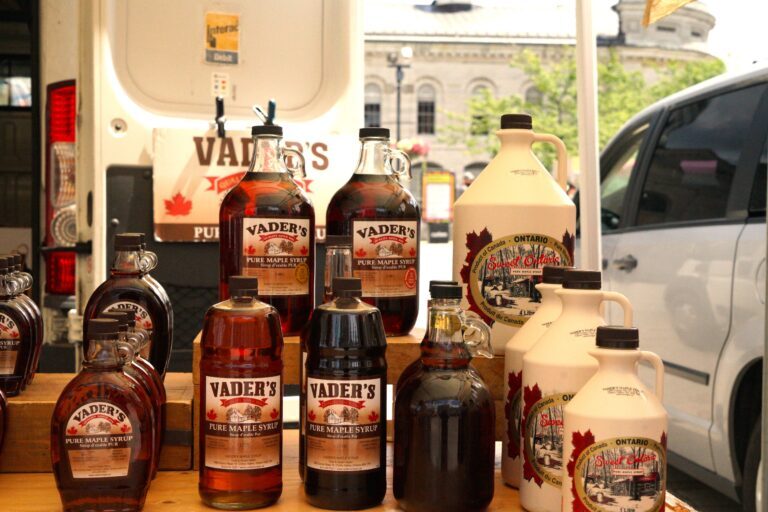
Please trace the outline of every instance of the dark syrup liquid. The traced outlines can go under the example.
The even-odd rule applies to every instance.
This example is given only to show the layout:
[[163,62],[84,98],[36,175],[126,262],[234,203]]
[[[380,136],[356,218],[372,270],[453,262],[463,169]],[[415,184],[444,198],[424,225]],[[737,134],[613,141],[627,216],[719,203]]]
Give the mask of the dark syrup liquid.
[[[417,233],[416,238],[418,247],[420,212],[416,200],[397,180],[394,176],[378,175],[354,174],[350,179],[332,198],[327,210],[326,232],[330,235],[352,235],[352,220],[375,220],[379,219],[396,220],[417,220]],[[391,336],[408,334],[412,329],[418,316],[418,280],[416,286],[417,294],[412,296],[392,297],[362,297],[364,301],[380,309],[386,333]],[[419,253],[417,252],[416,265],[418,270]]]
[[[257,379],[265,376],[282,375],[283,367],[282,357],[283,341],[278,314],[274,309],[265,307],[255,313],[250,309],[227,309],[216,305],[210,309],[206,315],[201,343],[202,355],[200,363],[201,383],[205,383],[206,377]],[[206,467],[205,415],[208,408],[206,394],[201,384],[200,403],[200,437],[199,490],[202,500],[208,505],[232,510],[254,508],[267,506],[277,501],[282,493],[282,448],[280,450],[280,465],[254,470],[223,470]],[[282,447],[282,427],[279,434]]]
[[238,185],[233,188],[224,199],[220,208],[219,224],[220,228],[220,279],[219,288],[221,301],[229,297],[228,284],[228,276],[244,274],[242,265],[243,245],[243,218],[280,218],[293,217],[299,219],[309,219],[309,230],[310,246],[307,263],[309,270],[308,293],[303,295],[259,295],[259,300],[268,303],[278,310],[284,335],[297,335],[307,322],[314,305],[314,251],[315,229],[314,208],[287,172],[248,172]]
[[0,314],[8,316],[7,328],[18,331],[18,347],[13,373],[5,375],[0,375],[0,388],[10,397],[18,395],[24,387],[34,357],[35,345],[35,336],[34,321],[25,307],[20,303],[19,298],[13,298],[0,299]]

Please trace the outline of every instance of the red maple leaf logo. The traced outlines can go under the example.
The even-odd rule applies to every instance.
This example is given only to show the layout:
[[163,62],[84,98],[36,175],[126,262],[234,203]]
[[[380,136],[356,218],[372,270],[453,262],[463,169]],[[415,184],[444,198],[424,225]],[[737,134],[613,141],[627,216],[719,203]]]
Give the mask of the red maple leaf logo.
[[10,335],[12,338],[16,338],[19,337],[19,332],[17,331],[12,331],[10,334]]
[[270,415],[272,419],[276,419],[277,418],[279,414],[277,410],[274,408],[273,408],[270,414]]
[[512,409],[512,403],[516,394],[518,393],[522,385],[522,371],[516,373],[512,372],[508,373],[508,389],[504,410],[507,421],[507,433],[509,441],[507,444],[508,457],[515,458],[520,456],[519,433],[515,427],[514,422],[514,417]]
[[73,426],[68,429],[67,432],[69,435],[73,435],[77,434],[77,429]]
[[361,258],[365,256],[366,254],[366,252],[362,247],[355,252],[356,256]]
[[377,412],[376,411],[372,411],[369,415],[368,417],[369,421],[374,422],[378,420],[379,418],[379,416]]
[[185,216],[190,213],[192,206],[192,202],[179,192],[178,192],[169,200],[164,200],[166,210],[166,214],[173,216]]
[[206,415],[209,420],[215,420],[217,417],[217,415],[214,409],[210,409],[212,410],[207,411]]
[[251,255],[255,255],[256,253],[256,249],[253,245],[249,245],[247,249],[247,254]]
[[121,432],[126,433],[130,431],[131,429],[129,425],[125,424],[124,423],[121,427]]
[[[494,239],[491,234],[485,227],[478,236],[474,231],[466,235],[466,247],[468,250],[464,264],[460,271],[460,276],[463,282],[469,284],[470,282],[471,267],[474,260],[480,251]],[[476,313],[487,323],[489,327],[492,327],[495,321],[491,318],[476,304],[469,285],[466,287],[466,297],[469,303],[469,310]]]
[[667,446],[667,437],[666,432],[663,432],[661,438],[660,443],[666,450]]
[[[535,384],[532,389],[527,386],[523,390],[524,402],[522,420],[521,424],[523,429],[526,429],[527,418],[531,411],[531,408],[542,398],[542,394],[537,384]],[[529,458],[527,447],[529,440],[526,439],[523,448],[523,477],[528,481],[533,480],[540,488],[543,483],[543,479],[536,473]]]
[[589,512],[589,509],[583,504],[578,496],[578,492],[576,488],[576,482],[573,478],[575,471],[576,462],[583,451],[591,445],[595,443],[595,438],[589,429],[583,435],[577,431],[572,434],[572,444],[574,448],[570,459],[567,464],[567,468],[568,474],[572,480],[571,492],[573,497],[572,503],[574,512]]
[[244,211],[244,215],[247,217],[251,217],[255,216],[256,210],[254,205],[250,205],[245,207]]
[[306,246],[302,246],[300,252],[302,255],[306,255],[308,252],[308,250]]
[[412,247],[409,252],[410,256],[413,257],[416,255],[416,249]]
[[316,419],[316,414],[315,416],[314,410],[310,410],[309,414],[308,415],[309,419],[313,421]]

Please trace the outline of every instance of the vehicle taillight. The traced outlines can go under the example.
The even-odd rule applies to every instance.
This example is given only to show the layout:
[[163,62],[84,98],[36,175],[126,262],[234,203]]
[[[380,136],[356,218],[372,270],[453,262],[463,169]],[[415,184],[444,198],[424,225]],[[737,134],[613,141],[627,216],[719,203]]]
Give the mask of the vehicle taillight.
[[[77,240],[75,192],[75,152],[76,90],[74,81],[66,81],[52,84],[47,87],[46,135],[46,207],[45,246],[50,250],[70,247],[74,247]],[[56,251],[46,253],[46,279],[45,288],[47,293],[71,295],[75,293],[75,251]]]

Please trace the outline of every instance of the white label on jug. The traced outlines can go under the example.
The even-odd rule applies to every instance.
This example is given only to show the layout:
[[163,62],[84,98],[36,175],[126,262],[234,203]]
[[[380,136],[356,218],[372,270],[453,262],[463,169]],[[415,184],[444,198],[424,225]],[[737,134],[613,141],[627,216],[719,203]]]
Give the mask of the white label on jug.
[[529,481],[533,480],[539,487],[544,482],[558,488],[562,485],[564,415],[563,410],[572,397],[573,393],[559,393],[542,397],[537,384],[532,388],[526,387],[524,391],[524,401],[523,420],[525,431],[523,477]]
[[495,322],[517,327],[522,326],[536,311],[541,301],[541,295],[535,287],[541,280],[542,266],[571,266],[573,261],[573,249],[574,237],[566,231],[560,241],[554,237],[535,233],[522,233],[495,239],[487,229],[483,229],[479,235],[474,232],[466,234],[467,258],[460,272],[463,283],[468,283],[467,296],[471,310],[476,311],[490,326]]
[[572,440],[574,449],[572,458],[568,465],[569,474],[572,478],[571,496],[574,510],[594,512],[656,512],[663,509],[666,485],[666,460],[665,435],[660,442],[651,439],[640,437],[620,437],[596,441],[590,430],[585,433],[575,432]]
[[514,459],[520,457],[520,447],[522,412],[522,371],[516,373],[511,371],[508,375],[508,391],[505,406],[505,417],[507,420],[507,456]]
[[363,297],[389,297],[412,296],[417,295],[417,267],[419,244],[418,237],[418,221],[383,220],[352,220],[353,242],[352,275],[361,279],[362,293]]

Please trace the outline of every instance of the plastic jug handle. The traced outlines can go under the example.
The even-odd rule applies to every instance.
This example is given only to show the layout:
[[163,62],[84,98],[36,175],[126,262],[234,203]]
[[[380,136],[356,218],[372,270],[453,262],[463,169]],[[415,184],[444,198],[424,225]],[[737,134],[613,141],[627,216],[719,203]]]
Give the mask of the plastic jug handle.
[[633,327],[633,309],[629,300],[623,295],[617,292],[604,291],[602,294],[602,301],[610,301],[618,303],[622,307],[624,315],[623,323],[624,327]]
[[[305,160],[303,154],[298,150],[291,148],[283,147],[282,150],[285,164],[293,179],[301,179],[305,177]],[[292,163],[296,162],[296,165],[289,165],[289,156],[291,158],[290,162]]]
[[654,392],[659,399],[659,400],[663,401],[664,381],[664,364],[660,357],[655,353],[647,351],[640,351],[641,359],[649,363],[654,367],[655,373],[655,387]]
[[539,142],[545,142],[554,145],[557,153],[557,180],[562,189],[567,192],[568,164],[568,157],[566,147],[563,141],[554,135],[534,133],[533,140]]

